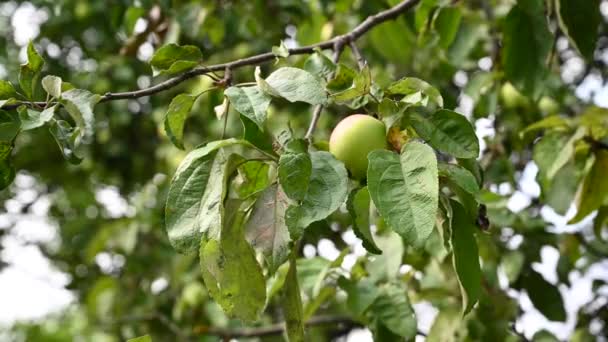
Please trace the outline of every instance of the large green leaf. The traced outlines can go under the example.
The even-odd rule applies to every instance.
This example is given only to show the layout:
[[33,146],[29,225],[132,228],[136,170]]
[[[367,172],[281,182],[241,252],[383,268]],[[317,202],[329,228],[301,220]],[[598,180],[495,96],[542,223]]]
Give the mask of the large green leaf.
[[437,161],[434,151],[428,146],[420,142],[412,141],[404,145],[400,155],[390,151],[382,150],[372,151],[368,156],[369,161],[368,172],[368,188],[372,199],[380,214],[392,229],[404,238],[406,243],[421,248],[432,232],[438,207],[438,178]]
[[223,200],[226,194],[227,179],[236,166],[234,155],[258,158],[266,157],[250,144],[242,140],[228,139],[229,140],[216,141],[194,150],[185,157],[172,179],[165,208],[165,222],[170,242],[178,252],[194,252],[200,244],[200,239],[206,236],[217,237],[223,220]]
[[310,152],[312,167],[312,171],[307,192],[300,205],[291,205],[288,209],[286,215],[286,219],[292,239],[296,239],[300,237],[304,230],[312,223],[324,219],[339,208],[346,199],[348,191],[348,175],[343,163],[336,160],[330,153],[323,151]]
[[312,172],[312,163],[311,158],[307,150],[307,144],[302,140],[291,140],[285,147],[285,153],[280,156],[278,169],[279,181],[287,196],[292,199],[299,201],[303,200],[307,193]]
[[501,51],[503,67],[507,78],[517,89],[531,98],[535,99],[539,98],[544,87],[543,83],[548,73],[547,64],[547,58],[551,50],[553,38],[548,26],[543,7],[544,0],[530,0],[523,6],[521,1],[511,9],[503,24],[503,46]]
[[[311,104],[322,104],[326,102],[327,98],[324,88],[317,77],[304,70],[291,67],[282,67],[275,71],[265,79],[266,84],[272,88],[270,95],[281,97],[291,102],[305,102]],[[262,90],[268,93],[268,91],[262,87]]]
[[266,131],[262,131],[258,125],[247,117],[243,115],[240,115],[240,119],[243,127],[243,139],[251,143],[258,148],[270,154],[274,155],[276,154],[273,149],[273,137]]
[[367,187],[361,187],[363,188],[353,190],[349,196],[347,203],[347,207],[353,222],[352,228],[356,236],[361,239],[363,245],[367,251],[373,254],[381,254],[382,252],[376,245],[371,231],[371,227],[369,218],[370,214],[370,196]]
[[27,48],[27,57],[28,61],[26,64],[22,64],[20,68],[19,79],[19,83],[21,88],[25,95],[28,99],[32,99],[44,62],[42,58],[38,53],[35,48],[32,42],[30,41]]
[[155,74],[161,73],[166,74],[176,74],[193,68],[202,62],[203,55],[198,47],[190,45],[181,46],[171,43],[160,48],[155,52],[150,61],[150,65],[151,65]]
[[186,120],[197,97],[189,94],[180,94],[173,98],[165,115],[164,124],[165,131],[172,142],[175,146],[181,149],[184,149],[183,142],[183,135],[184,125]]
[[458,201],[450,200],[453,215],[451,223],[452,232],[451,241],[453,253],[453,263],[459,282],[463,300],[462,307],[463,314],[467,314],[473,307],[479,298],[481,291],[481,283],[482,279],[479,261],[479,256],[477,243],[474,234],[476,227],[462,205]]
[[600,0],[587,0],[583,1],[575,0],[556,0],[556,11],[558,15],[560,27],[567,36],[573,46],[580,52],[582,56],[588,60],[592,60],[598,36],[598,30],[602,19],[600,11]]
[[523,285],[527,292],[534,306],[548,319],[554,321],[566,321],[566,314],[562,297],[557,287],[546,281],[541,275],[534,271],[530,270],[524,275],[523,281]]
[[274,184],[264,190],[256,201],[251,213],[245,229],[247,239],[254,248],[261,251],[265,258],[270,274],[274,273],[278,267],[286,261],[289,254],[291,239],[285,221],[285,213],[289,204],[289,200],[286,195],[278,184]]
[[407,111],[407,119],[419,135],[433,147],[441,151],[452,155],[458,158],[477,158],[479,154],[479,143],[473,127],[469,121],[462,115],[452,111],[444,109],[439,110],[432,114],[428,115],[420,108],[413,108]]
[[608,151],[598,150],[595,155],[595,160],[589,172],[585,177],[583,182],[577,195],[577,214],[567,223],[571,224],[579,222],[601,206],[608,197],[608,178],[606,173],[608,170]]
[[222,221],[221,236],[208,240],[202,240],[200,250],[200,263],[204,282],[210,294],[228,315],[248,321],[257,320],[265,305],[266,299],[266,285],[262,270],[256,259],[254,250],[245,239],[243,227],[246,213],[239,207],[242,201],[231,199],[226,201],[226,216]]
[[266,119],[266,113],[272,99],[268,95],[261,91],[258,86],[252,86],[250,87],[230,87],[225,90],[224,94],[237,111],[251,120],[258,125],[259,129],[263,131],[264,129],[264,123]]
[[396,284],[389,283],[382,286],[379,290],[379,294],[368,310],[372,320],[376,325],[381,324],[395,334],[407,340],[413,339],[417,333],[417,323],[414,311],[410,304],[409,299],[405,291]]
[[95,121],[93,110],[94,106],[99,102],[101,96],[82,89],[73,89],[63,92],[61,102],[74,120],[81,133],[86,137],[90,138],[93,134]]

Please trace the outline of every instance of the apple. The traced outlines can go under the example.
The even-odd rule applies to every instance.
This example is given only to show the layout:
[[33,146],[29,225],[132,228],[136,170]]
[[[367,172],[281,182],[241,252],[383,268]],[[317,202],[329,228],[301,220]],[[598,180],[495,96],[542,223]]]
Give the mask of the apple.
[[353,179],[363,179],[366,175],[368,163],[367,155],[374,150],[387,148],[386,133],[385,126],[383,122],[371,116],[362,114],[354,114],[345,118],[336,125],[331,135],[329,143],[329,150],[338,160],[342,161],[350,172]]
[[543,96],[540,100],[538,104],[538,106],[542,113],[546,115],[553,115],[558,113],[559,109],[559,104],[554,100],[550,97],[546,96]]
[[502,87],[500,93],[503,102],[506,108],[511,108],[526,107],[529,103],[528,99],[524,96],[510,83],[505,83]]

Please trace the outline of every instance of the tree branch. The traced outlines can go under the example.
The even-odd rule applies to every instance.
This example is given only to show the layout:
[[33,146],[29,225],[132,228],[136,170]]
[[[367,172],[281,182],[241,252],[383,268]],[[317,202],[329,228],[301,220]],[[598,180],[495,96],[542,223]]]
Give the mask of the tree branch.
[[[268,52],[221,64],[211,65],[198,68],[191,70],[150,87],[134,91],[113,93],[109,92],[102,96],[100,102],[106,102],[115,100],[132,99],[148,96],[167,90],[191,78],[217,71],[223,71],[227,69],[234,70],[241,67],[256,65],[275,60],[275,55],[271,52]],[[326,41],[306,46],[296,48],[288,49],[290,55],[312,54],[315,49],[335,49],[358,39],[374,27],[384,22],[395,18],[412,8],[420,2],[420,0],[405,0],[391,8],[368,17],[351,31],[346,34],[338,36]],[[31,102],[24,101],[4,106],[3,109],[14,109],[21,105],[36,106],[43,107],[48,104],[45,102]]]
[[[239,329],[221,328],[202,326],[195,328],[194,335],[211,335],[220,337],[225,340],[236,338],[259,337],[277,335],[282,334],[285,328],[285,323],[278,323],[269,326],[256,328],[243,328]],[[317,316],[312,318],[305,323],[306,327],[324,325],[333,325],[337,328],[353,328],[362,326],[361,324],[345,316]]]

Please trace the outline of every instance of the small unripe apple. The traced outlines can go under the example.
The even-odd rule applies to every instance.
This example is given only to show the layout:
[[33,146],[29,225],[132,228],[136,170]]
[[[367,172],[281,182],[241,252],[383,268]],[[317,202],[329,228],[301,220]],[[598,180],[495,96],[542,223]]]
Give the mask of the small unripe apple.
[[336,158],[344,163],[354,179],[363,179],[366,175],[368,163],[367,157],[369,152],[379,149],[386,149],[387,147],[385,126],[383,122],[368,115],[359,114],[355,114],[347,117],[338,123],[331,134],[329,145],[329,150]]
[[540,100],[538,104],[538,106],[541,112],[547,115],[552,115],[557,114],[559,110],[559,106],[557,102],[551,98],[547,96],[543,96]]
[[502,86],[500,94],[505,107],[509,108],[526,107],[529,103],[528,99],[524,96],[510,83],[506,83]]

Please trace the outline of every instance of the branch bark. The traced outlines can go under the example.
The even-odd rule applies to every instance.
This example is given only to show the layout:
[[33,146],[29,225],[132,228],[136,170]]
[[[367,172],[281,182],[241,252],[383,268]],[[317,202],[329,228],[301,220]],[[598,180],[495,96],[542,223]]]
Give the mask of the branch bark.
[[[134,99],[152,95],[169,89],[189,79],[194,77],[228,69],[233,70],[246,66],[258,65],[275,60],[275,55],[271,52],[264,53],[220,64],[205,66],[188,71],[162,82],[148,88],[133,91],[112,93],[108,92],[102,96],[100,102],[105,102],[126,99]],[[394,19],[412,8],[420,2],[420,0],[405,0],[391,8],[368,17],[351,31],[343,35],[337,36],[329,40],[306,46],[296,48],[288,49],[290,55],[296,55],[309,54],[313,53],[315,49],[334,49],[338,46],[342,46],[358,39],[374,27],[386,21]],[[31,102],[23,101],[15,104],[7,105],[3,109],[13,109],[21,105],[27,105],[36,107],[43,107],[48,104],[45,102]]]

